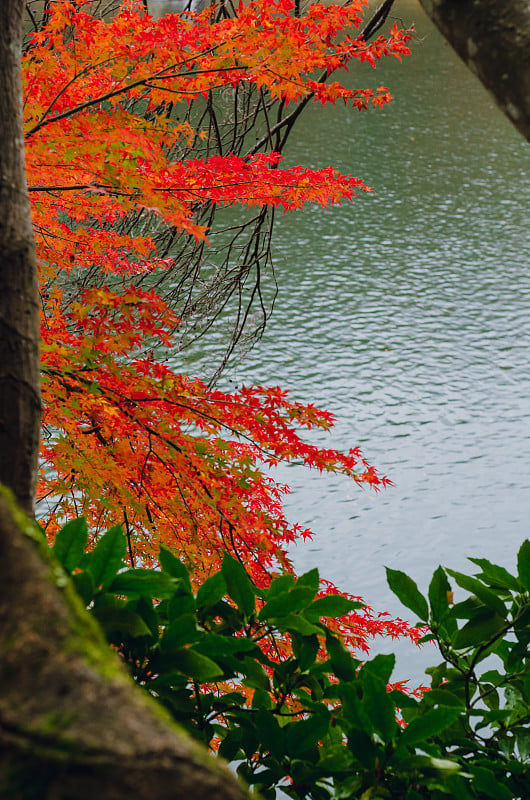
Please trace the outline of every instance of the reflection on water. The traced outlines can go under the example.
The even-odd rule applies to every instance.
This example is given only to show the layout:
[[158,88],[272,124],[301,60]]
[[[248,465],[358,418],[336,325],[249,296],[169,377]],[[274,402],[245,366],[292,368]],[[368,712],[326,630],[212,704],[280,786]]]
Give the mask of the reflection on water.
[[[530,379],[529,184],[530,148],[491,104],[483,89],[431,27],[415,2],[399,5],[395,15],[418,26],[413,56],[402,64],[386,64],[374,74],[373,85],[389,84],[397,98],[393,108],[367,115],[340,108],[311,108],[301,135],[290,144],[290,162],[335,167],[364,178],[378,193],[329,211],[316,208],[280,220],[275,243],[280,291],[276,312],[262,342],[229,377],[234,383],[277,383],[335,413],[338,422],[329,444],[346,448],[361,443],[368,458],[396,483],[380,495],[359,490],[346,481],[285,467],[278,476],[292,485],[289,516],[311,527],[317,534],[313,543],[294,549],[295,564],[302,570],[318,564],[322,573],[379,609],[405,613],[386,588],[383,565],[404,569],[424,586],[439,562],[461,570],[467,556],[483,556],[510,565],[527,531],[530,514]],[[409,654],[401,672],[420,674]]]
[[158,17],[167,14],[171,14],[180,13],[184,11],[200,11],[208,5],[208,0],[147,0],[148,10],[151,15]]

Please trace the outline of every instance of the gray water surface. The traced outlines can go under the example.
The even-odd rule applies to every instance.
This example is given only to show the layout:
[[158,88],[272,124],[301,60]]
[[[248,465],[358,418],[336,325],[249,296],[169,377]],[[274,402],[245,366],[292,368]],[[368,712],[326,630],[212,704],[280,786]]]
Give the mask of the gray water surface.
[[[379,494],[361,490],[345,479],[312,474],[295,467],[283,467],[276,476],[294,489],[287,502],[289,518],[310,526],[316,538],[291,550],[298,570],[318,566],[322,574],[378,609],[408,616],[386,587],[384,565],[405,570],[424,588],[437,564],[466,569],[465,556],[482,556],[512,567],[520,542],[529,535],[530,501],[530,315],[529,257],[530,253],[530,147],[511,127],[482,88],[427,21],[417,2],[398,5],[395,16],[417,25],[411,58],[378,67],[375,85],[388,84],[397,100],[390,109],[364,114],[340,107],[311,108],[289,148],[288,161],[317,167],[330,165],[362,178],[378,192],[327,211],[317,207],[278,220],[275,255],[280,291],[275,313],[260,344],[228,376],[234,383],[280,384],[296,397],[332,411],[338,420],[332,435],[319,438],[328,446],[346,448],[360,444],[369,460],[396,485]],[[437,660],[434,655],[404,650],[398,677],[421,675],[420,665]],[[366,78],[352,70],[352,85],[362,86]]]
[[[284,217],[277,228],[276,251],[280,296],[265,337],[231,376],[238,382],[280,383],[295,395],[332,411],[338,420],[333,434],[324,441],[340,448],[360,444],[369,459],[396,484],[380,494],[359,490],[344,479],[309,474],[297,468],[284,468],[278,476],[294,489],[288,501],[289,516],[315,530],[315,541],[293,548],[294,561],[300,571],[318,564],[320,572],[379,609],[403,615],[403,609],[386,588],[383,564],[407,571],[424,588],[439,562],[457,569],[466,567],[465,556],[482,556],[510,566],[523,539],[529,536],[530,502],[530,280],[530,147],[514,130],[413,3],[403,5],[403,16],[417,24],[414,56],[379,73],[397,98],[392,108],[364,115],[340,108],[313,108],[288,155],[292,162],[324,166],[331,163],[375,186],[377,194],[328,211],[315,207],[293,218]],[[404,653],[403,669],[415,674],[415,653]]]

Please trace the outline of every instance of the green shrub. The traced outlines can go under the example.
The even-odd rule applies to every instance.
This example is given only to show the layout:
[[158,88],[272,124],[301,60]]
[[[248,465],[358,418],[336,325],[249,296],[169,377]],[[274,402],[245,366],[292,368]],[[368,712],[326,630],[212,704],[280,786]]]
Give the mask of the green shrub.
[[[350,653],[324,620],[345,614],[356,605],[342,596],[318,598],[319,576],[316,569],[301,576],[284,575],[272,581],[268,590],[256,588],[240,563],[226,554],[222,568],[194,591],[186,567],[166,547],[160,550],[160,570],[126,567],[126,536],[116,527],[102,537],[91,552],[85,552],[88,531],[82,518],[68,523],[58,535],[52,551],[72,578],[75,588],[138,683],[167,708],[177,722],[205,744],[218,743],[218,753],[235,766],[252,791],[269,800],[280,789],[295,800],[341,798],[408,800],[474,800],[530,798],[530,655],[530,541],[519,550],[517,576],[483,559],[470,559],[481,570],[473,577],[439,567],[434,573],[426,599],[405,573],[387,570],[390,588],[430,631],[422,641],[436,641],[443,661],[428,670],[432,687],[419,699],[388,688],[395,656],[381,655],[362,663]],[[454,605],[449,576],[469,595]]]

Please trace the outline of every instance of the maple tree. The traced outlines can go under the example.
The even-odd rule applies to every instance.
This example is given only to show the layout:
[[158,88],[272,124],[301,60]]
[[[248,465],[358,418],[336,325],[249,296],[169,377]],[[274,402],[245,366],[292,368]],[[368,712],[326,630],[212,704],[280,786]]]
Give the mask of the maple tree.
[[[223,235],[222,225],[215,225],[218,203],[208,200],[196,182],[194,188],[193,218],[196,226],[206,227],[213,247],[205,247],[204,241],[195,242],[194,237],[180,235],[178,226],[157,225],[157,218],[137,209],[135,233],[147,229],[160,256],[171,255],[166,268],[158,272],[156,280],[157,292],[170,300],[180,320],[176,343],[211,331],[219,311],[237,296],[237,312],[233,314],[234,333],[229,352],[244,339],[249,340],[263,329],[270,307],[264,298],[261,285],[262,275],[274,276],[269,250],[275,204],[260,203],[241,219],[230,216],[229,224],[230,236]],[[297,102],[288,103],[269,92],[258,74],[256,80],[235,80],[235,86],[218,82],[204,92],[187,93],[184,104],[170,87],[170,101],[162,101],[156,112],[169,124],[189,132],[189,136],[174,137],[172,161],[191,161],[195,165],[207,161],[215,166],[212,156],[239,156],[245,163],[255,154],[266,161],[272,152],[280,154],[300,112],[322,90],[333,66],[327,63],[319,81],[313,80],[311,91],[300,91],[295,82],[285,84],[289,96],[297,95]],[[254,38],[266,46],[275,38],[275,18],[265,20],[267,39],[259,27],[254,26]],[[226,22],[228,4],[224,3],[210,10],[209,21]],[[127,110],[145,114],[141,92],[139,99],[127,96]],[[114,230],[130,235],[130,221],[122,217],[113,220]],[[369,102],[372,92],[359,90],[353,93],[356,104],[361,108]],[[378,23],[371,21],[360,32],[364,38],[373,35]],[[297,55],[296,68],[303,67],[303,59],[314,44],[309,40],[304,52]],[[293,37],[283,36],[284,51],[300,43]],[[334,98],[341,90],[336,81],[325,91]],[[103,276],[93,269],[90,278],[92,284],[103,281]],[[381,91],[377,104],[389,100],[388,91]],[[256,70],[264,66],[267,75],[267,63],[254,60]],[[116,283],[117,275],[107,275],[107,280]],[[299,196],[307,195],[307,180]],[[218,372],[223,366],[222,361],[215,367]],[[228,323],[224,314],[223,327]]]
[[[315,71],[344,69],[352,59],[372,65],[383,56],[407,54],[407,34],[395,27],[370,43],[357,34],[364,2],[354,2],[343,7],[312,4],[304,17],[296,17],[288,0],[272,3],[252,2],[231,15],[212,18],[212,10],[153,19],[135,2],[126,2],[110,20],[95,17],[86,3],[52,2],[41,29],[30,34],[24,62],[26,160],[39,262],[42,308],[43,467],[37,496],[49,502],[42,521],[51,537],[63,519],[83,513],[94,535],[117,522],[126,525],[131,563],[156,558],[159,539],[186,556],[198,581],[217,567],[226,549],[242,558],[255,582],[264,586],[275,572],[291,568],[285,546],[310,532],[287,522],[280,502],[287,488],[275,482],[268,471],[280,461],[298,461],[316,469],[344,473],[358,483],[378,487],[387,484],[354,448],[347,453],[308,444],[300,433],[305,428],[330,428],[334,418],[310,405],[292,402],[280,388],[249,387],[229,394],[171,370],[155,357],[161,346],[169,349],[180,323],[169,303],[150,284],[174,265],[172,255],[159,256],[156,235],[169,230],[206,243],[209,230],[197,223],[197,205],[239,204],[295,210],[307,202],[336,203],[370,189],[360,180],[329,169],[283,168],[279,153],[216,154],[202,159],[180,157],[211,132],[178,119],[172,111],[178,102],[186,108],[197,97],[249,86],[286,104],[310,98],[323,102],[346,102],[361,110],[390,101],[389,89],[351,89],[314,78]],[[351,643],[365,647],[367,632],[406,633],[405,624],[373,617],[368,608],[364,620],[358,614],[343,622]]]
[[[43,308],[46,426],[44,453],[52,470],[42,477],[56,504],[48,528],[72,507],[83,507],[96,529],[114,516],[125,524],[129,540],[115,527],[87,554],[81,519],[61,531],[53,549],[72,579],[48,555],[38,531],[16,509],[4,489],[0,489],[1,680],[0,703],[0,792],[3,796],[108,797],[168,798],[175,796],[243,798],[231,775],[206,765],[130,685],[110,661],[99,635],[73,596],[74,585],[126,656],[154,657],[160,670],[170,672],[168,693],[194,690],[203,707],[193,708],[190,721],[206,740],[219,710],[226,716],[224,755],[247,760],[248,777],[271,797],[278,782],[289,776],[292,797],[328,797],[335,787],[348,796],[464,797],[527,795],[526,742],[529,555],[527,542],[519,551],[517,576],[479,559],[482,573],[474,578],[448,571],[473,597],[450,609],[447,577],[440,567],[433,577],[426,602],[409,576],[390,570],[390,585],[439,640],[445,663],[433,670],[433,690],[420,701],[387,692],[393,656],[379,656],[361,666],[322,619],[357,605],[319,583],[316,569],[294,581],[282,546],[298,532],[282,525],[280,492],[259,469],[282,458],[298,458],[318,468],[342,470],[361,483],[381,481],[355,450],[348,455],[311,448],[299,437],[299,426],[328,426],[332,419],[313,408],[290,403],[280,390],[247,389],[230,396],[171,372],[155,360],[157,344],[171,341],[177,320],[167,303],[141,281],[166,265],[155,236],[138,231],[139,219],[205,241],[195,201],[297,205],[308,196],[303,171],[265,179],[278,165],[278,156],[231,158],[226,174],[236,187],[217,184],[224,158],[184,170],[170,186],[150,171],[149,126],[160,131],[158,115],[170,121],[169,100],[152,115],[147,94],[124,95],[122,81],[132,81],[128,67],[68,104],[69,89],[85,76],[98,77],[102,64],[77,68],[72,24],[86,26],[85,43],[99,41],[101,21],[84,14],[89,5],[56,3],[60,16],[29,43],[28,95],[42,96],[40,115],[27,105],[32,185],[38,223]],[[1,370],[0,443],[9,443],[0,478],[14,487],[27,512],[32,509],[32,427],[38,418],[37,380],[27,365],[36,364],[34,275],[18,125],[17,42],[20,37],[22,0],[5,0],[0,9],[0,106],[6,114],[0,127],[2,179],[0,240],[2,348]],[[252,697],[252,709],[198,687],[196,669],[231,678],[235,658],[251,685],[260,679],[259,664],[266,664],[273,682]],[[196,535],[204,541],[187,562],[199,574],[212,573],[194,592],[185,567],[164,547],[160,570],[125,568],[123,554],[149,561],[157,529],[185,556]],[[126,132],[98,126],[106,111],[117,120],[127,119],[136,103],[141,147],[128,165]],[[240,632],[260,638],[262,625],[291,635],[294,651],[271,658]],[[246,534],[253,533],[256,520],[261,524],[251,582],[237,559],[225,554],[221,574],[215,571],[221,541],[246,560]],[[329,172],[312,198],[322,202],[348,195],[347,179]],[[48,102],[40,91],[39,67],[46,53],[51,64]],[[503,670],[480,673],[477,666],[495,648]],[[117,470],[143,448],[142,471],[118,475]],[[358,648],[370,626],[361,618],[356,639],[350,618],[345,633]],[[267,775],[257,770],[250,730],[256,734]],[[103,285],[115,269],[123,273],[130,287]],[[96,129],[110,149],[101,161],[91,135]],[[154,88],[145,71],[156,57],[144,50],[142,87]],[[59,123],[66,138],[61,143],[40,135]],[[283,698],[297,695],[305,707],[285,712]],[[177,170],[171,148],[161,143],[160,157]],[[157,638],[178,661],[160,662]],[[403,732],[395,720],[396,701],[410,726]],[[181,506],[171,504],[171,488],[182,485]],[[126,169],[124,182],[112,167],[117,154]],[[124,625],[116,632],[111,616],[122,609]],[[325,638],[326,662],[318,655],[317,634]],[[483,724],[497,728],[495,736],[484,739]],[[190,48],[200,43],[199,29],[192,29]],[[285,713],[292,719],[282,727],[273,716]],[[69,449],[69,436],[90,446]],[[269,573],[281,567],[288,571],[269,582]],[[96,118],[70,124],[88,110]],[[187,610],[196,615],[198,627],[189,625]],[[502,709],[496,688],[507,692]],[[114,43],[126,44],[116,26]],[[126,103],[113,107],[117,90]],[[318,92],[312,83],[306,98]]]
[[[148,352],[171,339],[177,321],[171,308],[141,281],[167,265],[151,234],[137,229],[138,219],[205,241],[206,232],[193,216],[198,201],[296,208],[308,199],[325,203],[351,196],[363,183],[327,171],[281,170],[277,153],[178,161],[172,147],[194,132],[170,119],[165,93],[152,79],[172,78],[170,93],[202,92],[215,81],[232,89],[239,81],[260,79],[259,46],[269,10],[259,12],[258,22],[222,19],[215,23],[207,16],[173,22],[169,46],[163,23],[154,23],[130,3],[110,22],[91,17],[87,3],[52,3],[43,28],[30,38],[24,62],[27,164],[38,245],[43,336],[44,466],[41,491],[54,502],[47,520],[51,536],[61,515],[82,509],[97,532],[115,516],[126,525],[130,559],[153,557],[152,536],[157,533],[191,561],[196,581],[214,569],[224,544],[239,554],[249,535],[260,556],[250,567],[255,582],[268,583],[270,571],[288,567],[284,541],[298,533],[286,524],[279,503],[282,490],[260,471],[260,465],[296,458],[322,469],[341,470],[363,484],[381,481],[355,450],[346,455],[305,445],[299,427],[328,427],[332,419],[312,407],[288,402],[281,391],[254,388],[229,396],[169,371]],[[81,614],[69,588],[37,542],[35,530],[22,519],[3,490],[0,498],[1,598],[14,600],[2,605],[3,686],[9,686],[9,696],[0,695],[2,750],[0,791],[20,792],[42,784],[44,796],[120,796],[133,784],[137,797],[170,797],[177,790],[197,796],[241,797],[242,792],[228,775],[211,769],[145,700],[131,690],[121,672],[108,661],[98,633]],[[2,197],[2,209],[18,211],[19,225],[29,220],[22,177],[16,60],[22,2],[9,0],[0,13],[0,63],[6,66],[4,83],[0,80],[0,102],[8,114],[2,130],[8,156],[16,154],[11,196]],[[37,361],[7,295],[0,302],[0,317],[8,321],[4,405],[32,424],[39,419],[36,375],[20,369]],[[17,262],[2,248],[1,280],[10,280],[24,320],[35,321],[34,267],[30,243],[0,230],[2,244],[15,249]],[[34,441],[14,421],[0,431],[9,448],[0,475],[31,513],[33,500],[33,472],[16,447],[22,443],[33,461]],[[369,628],[366,616],[337,622],[351,642],[362,647]],[[128,277],[129,286],[104,285],[99,276],[112,276],[114,270]],[[286,14],[285,29],[304,38],[305,23]],[[373,52],[404,48],[396,31],[389,44],[380,41]],[[398,634],[407,626],[374,619],[374,627]],[[307,96],[327,91],[306,74]],[[293,72],[286,49],[286,93],[292,92]],[[239,49],[249,36],[248,63],[239,64]],[[365,60],[374,57],[362,40],[356,48]],[[34,403],[27,411],[18,400],[26,391]],[[269,79],[281,96],[281,80],[271,71]],[[76,748],[63,760],[65,736]],[[69,269],[84,291],[72,292]],[[41,751],[42,734],[52,747]],[[13,359],[14,343],[24,358]],[[104,44],[112,45],[112,55],[102,53]],[[307,71],[320,64],[307,59]],[[376,92],[376,105],[388,93]]]

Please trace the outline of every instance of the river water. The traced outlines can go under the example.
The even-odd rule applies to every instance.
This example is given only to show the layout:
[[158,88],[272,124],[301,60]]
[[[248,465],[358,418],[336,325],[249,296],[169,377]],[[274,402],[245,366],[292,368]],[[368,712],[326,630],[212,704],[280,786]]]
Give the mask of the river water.
[[[430,24],[415,0],[403,0],[394,13],[399,23],[416,25],[412,55],[403,62],[384,63],[368,82],[390,86],[396,101],[383,111],[364,113],[338,107],[311,107],[288,151],[288,161],[317,167],[330,165],[363,178],[377,193],[328,210],[315,207],[277,221],[275,259],[280,290],[276,310],[261,342],[226,377],[233,383],[280,384],[296,397],[332,411],[338,419],[332,435],[320,438],[325,445],[344,448],[361,445],[368,459],[396,484],[382,493],[360,490],[345,479],[312,474],[297,467],[283,467],[276,476],[293,488],[287,503],[288,516],[315,531],[314,541],[293,547],[292,555],[298,571],[318,566],[322,574],[378,609],[408,617],[386,586],[384,564],[407,571],[424,590],[438,563],[457,569],[468,568],[465,556],[480,556],[513,567],[518,547],[527,534],[530,514],[530,280],[530,145],[524,142]],[[400,647],[398,677],[420,678],[424,664],[437,662],[435,653]],[[353,84],[363,86],[368,72],[352,73]]]

